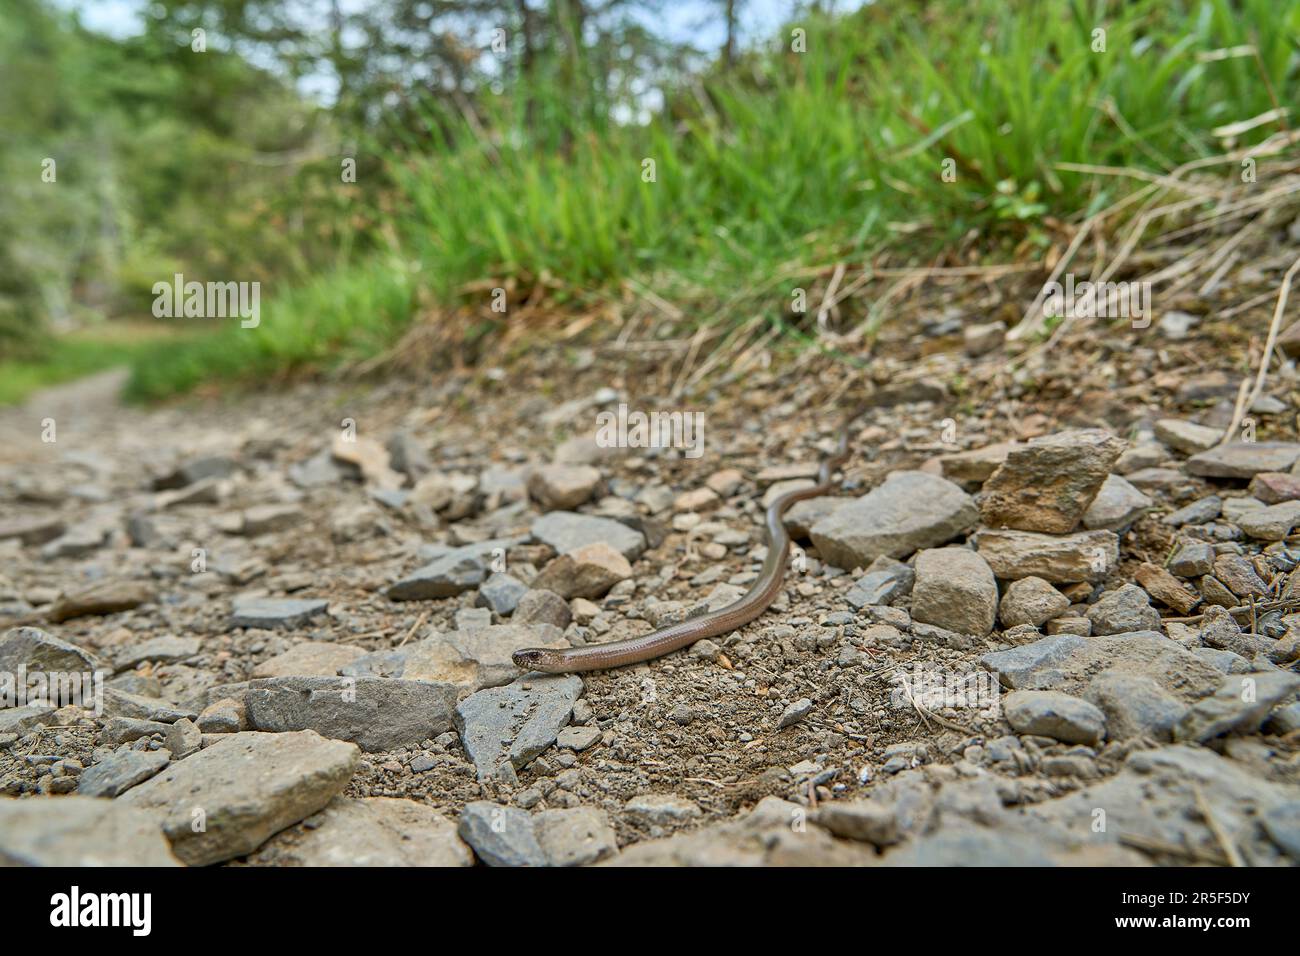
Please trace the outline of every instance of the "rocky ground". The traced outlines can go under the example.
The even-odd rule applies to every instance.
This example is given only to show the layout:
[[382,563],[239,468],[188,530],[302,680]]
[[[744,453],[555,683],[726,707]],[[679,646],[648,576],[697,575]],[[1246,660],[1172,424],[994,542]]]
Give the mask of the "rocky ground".
[[[1300,534],[1300,443],[1295,442],[1300,380],[1290,364],[1273,372],[1238,441],[1220,447],[1249,358],[1247,332],[1172,312],[1148,329],[1092,327],[1031,361],[997,323],[975,324],[936,307],[931,318],[883,336],[863,373],[821,358],[759,365],[691,401],[670,397],[676,373],[651,349],[553,346],[501,370],[439,375],[431,381],[295,386],[147,411],[117,405],[113,375],[48,392],[0,418],[0,673],[103,673],[102,708],[15,695],[0,718],[0,860],[43,863],[420,864],[1300,864]],[[516,647],[614,641],[734,600],[758,575],[764,501],[811,478],[848,408],[866,398],[839,495],[798,504],[786,521],[802,548],[774,608],[741,630],[641,666],[579,676],[520,675],[509,657]],[[598,446],[595,416],[624,402],[635,411],[705,411],[705,453]]]

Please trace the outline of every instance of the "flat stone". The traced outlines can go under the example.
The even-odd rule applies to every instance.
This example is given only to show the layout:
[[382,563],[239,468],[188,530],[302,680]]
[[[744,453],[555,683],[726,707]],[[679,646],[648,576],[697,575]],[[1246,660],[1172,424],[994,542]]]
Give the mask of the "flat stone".
[[1160,741],[1170,741],[1175,727],[1187,711],[1188,706],[1168,693],[1152,678],[1127,674],[1117,671],[1106,671],[1096,677],[1088,687],[1085,697],[1106,715],[1107,736],[1113,740],[1144,738]]
[[1278,847],[1294,861],[1300,861],[1300,800],[1292,800],[1269,808],[1261,816],[1261,822],[1265,831]]
[[126,646],[114,660],[118,670],[129,670],[144,662],[165,663],[172,663],[186,660],[195,657],[200,651],[200,638],[190,637],[165,636],[150,639],[134,644]]
[[1156,629],[1160,627],[1160,615],[1150,604],[1148,594],[1141,588],[1127,583],[1116,590],[1105,592],[1098,601],[1088,609],[1087,616],[1092,623],[1093,635],[1109,635]]
[[1002,705],[1005,718],[1018,733],[1045,736],[1068,743],[1096,744],[1105,734],[1105,716],[1099,708],[1083,699],[1052,691],[1016,691],[1006,696]]
[[80,867],[167,867],[179,865],[156,819],[150,814],[121,802],[82,796],[64,796],[57,799],[0,799],[0,866]]
[[208,479],[226,478],[234,474],[238,466],[233,458],[223,455],[215,455],[197,458],[186,462],[172,471],[154,479],[152,486],[156,491],[178,489]]
[[981,517],[988,527],[1059,534],[1067,534],[1075,530],[1125,447],[1125,442],[1100,429],[1076,429],[1034,439],[1021,447],[1010,450],[1005,461],[985,483],[980,508]]
[[1004,627],[1014,627],[1024,625],[1039,627],[1048,621],[1063,614],[1070,606],[1070,600],[1050,583],[1039,577],[1031,576],[1010,583],[1002,597],[999,607],[999,616]]
[[1215,555],[1213,546],[1206,542],[1189,542],[1180,546],[1168,563],[1168,570],[1179,577],[1188,578],[1198,577],[1211,572]]
[[1189,614],[1200,602],[1200,598],[1166,570],[1150,563],[1143,563],[1135,573],[1135,580],[1150,596],[1183,615]]
[[278,734],[242,733],[228,735],[126,792],[117,802],[151,812],[160,823],[177,857],[189,865],[201,866],[249,854],[274,834],[320,810],[344,789],[354,773],[359,753],[354,745],[324,738],[310,730]]
[[575,675],[528,675],[506,686],[482,690],[464,699],[455,709],[454,722],[466,752],[477,768],[480,779],[512,778],[514,769],[522,768],[554,744],[560,731],[569,723],[574,704],[583,690],[582,680]]
[[1118,537],[1109,530],[1088,531],[1065,535],[1051,535],[1025,531],[984,529],[973,537],[979,553],[988,563],[998,579],[1012,580],[1033,576],[1055,583],[1096,582],[1105,578],[1118,563],[1119,549]]
[[1264,472],[1255,475],[1250,484],[1248,490],[1251,496],[1269,505],[1300,499],[1300,474]]
[[39,672],[46,673],[80,673],[93,672],[97,666],[96,659],[91,654],[72,644],[55,637],[35,627],[17,627],[6,631],[0,638],[0,672],[15,673],[23,668],[29,673]]
[[1192,455],[1212,449],[1223,438],[1223,430],[1176,419],[1169,418],[1158,420],[1154,425],[1155,436],[1166,445],[1184,454]]
[[1253,563],[1243,555],[1233,554],[1225,554],[1216,558],[1213,568],[1213,575],[1238,597],[1246,599],[1252,596],[1261,597],[1267,592],[1267,585],[1259,576]]
[[1246,535],[1257,540],[1278,541],[1290,534],[1293,528],[1300,523],[1300,501],[1290,501],[1253,510],[1237,518],[1236,522]]
[[1090,530],[1103,529],[1119,532],[1129,527],[1152,507],[1152,500],[1121,476],[1111,474],[1107,476],[1096,496],[1083,515],[1082,521],[1083,527]]
[[1059,668],[1085,643],[1080,637],[1068,634],[1061,634],[1030,643],[983,655],[980,659],[982,666],[998,675],[1002,684],[1008,688],[1026,687],[1045,682],[1052,673],[1060,673]]
[[66,526],[61,517],[56,514],[44,514],[40,515],[22,515],[0,519],[0,540],[17,539],[27,546],[37,546],[56,539],[64,533]]
[[1218,495],[1210,495],[1193,502],[1164,516],[1161,520],[1164,524],[1174,527],[1180,527],[1190,524],[1202,524],[1218,518],[1222,511],[1223,501]]
[[994,575],[987,562],[976,552],[964,548],[949,547],[919,551],[915,560],[915,582],[912,594],[912,616],[915,621],[931,624],[958,633],[984,637],[990,633],[995,622],[998,604],[998,590]]
[[520,600],[529,590],[528,585],[509,574],[502,572],[497,572],[490,575],[479,588],[478,604],[502,616],[512,615]]
[[85,616],[103,616],[133,609],[151,600],[153,596],[152,588],[141,582],[110,579],[61,597],[46,613],[46,619],[54,624]]
[[82,772],[78,779],[77,794],[90,797],[115,797],[156,774],[170,763],[171,758],[166,751],[128,751],[116,753]]
[[606,813],[594,806],[542,811],[534,816],[533,823],[536,837],[549,865],[561,867],[589,865],[613,856],[618,852],[617,839]]
[[223,685],[208,691],[214,697],[238,696],[244,704],[248,725],[252,730],[279,733],[310,730],[324,737],[351,742],[368,752],[391,750],[434,737],[449,730],[459,688],[449,683],[406,679],[294,676],[255,679],[241,685]]
[[1105,671],[1114,670],[1152,678],[1167,692],[1185,702],[1190,702],[1213,691],[1222,682],[1222,672],[1155,630],[1120,635],[1084,637],[1060,634],[1027,644],[983,655],[979,660],[982,666],[997,673],[1001,684],[1010,689],[1051,689],[1078,696],[1084,695],[1094,676]]
[[164,737],[164,745],[173,760],[180,760],[196,752],[201,748],[203,735],[195,723],[187,718],[182,718],[169,725]]
[[786,510],[782,518],[783,523],[792,540],[807,540],[811,532],[811,528],[824,519],[828,519],[851,498],[821,496],[796,502]]
[[9,734],[18,735],[50,723],[56,723],[54,718],[57,709],[44,704],[26,704],[18,708],[0,708],[0,734]]
[[388,588],[387,597],[396,601],[437,599],[451,597],[479,587],[488,577],[488,566],[486,554],[480,546],[470,546],[451,550],[405,576]]
[[112,686],[105,686],[104,691],[104,714],[108,716],[119,716],[167,724],[172,723],[182,718],[193,718],[197,715],[193,710],[175,705],[163,699],[128,693]]
[[832,801],[818,807],[811,816],[811,821],[840,838],[869,843],[879,848],[883,848],[894,845],[902,839],[896,807],[884,801],[871,800]]
[[543,465],[535,469],[528,478],[528,490],[533,499],[548,510],[570,510],[589,500],[600,485],[601,475],[599,469],[583,464],[576,465],[555,463]]
[[1175,740],[1203,743],[1226,733],[1247,734],[1258,731],[1272,709],[1300,688],[1300,676],[1282,670],[1232,675],[1225,679],[1213,695],[1195,702],[1174,730]]
[[552,511],[532,522],[531,531],[534,538],[551,546],[557,553],[565,553],[587,545],[602,542],[612,547],[630,561],[636,560],[645,550],[646,542],[643,534],[618,521],[612,519],[561,511]]
[[866,495],[847,503],[811,529],[811,540],[824,560],[843,568],[866,567],[882,555],[901,559],[918,550],[945,544],[975,523],[977,515],[973,500],[956,485],[942,478],[917,471],[899,471],[889,474],[883,483]]
[[602,733],[599,727],[589,726],[574,727],[570,726],[559,731],[556,740],[556,746],[561,749],[567,749],[579,752],[587,750],[601,739]]
[[644,827],[665,827],[678,826],[700,818],[702,814],[700,807],[691,800],[673,794],[640,794],[629,799],[623,807],[623,817],[633,824]]
[[254,598],[236,597],[233,602],[233,608],[229,626],[233,628],[254,628],[267,629],[297,627],[328,611],[328,601],[318,599]]
[[602,597],[616,584],[632,577],[632,566],[621,553],[605,542],[594,542],[559,555],[549,563],[531,583],[535,587],[552,591],[567,599],[578,597],[592,599]]
[[476,801],[465,805],[458,822],[458,835],[471,847],[482,862],[489,866],[514,867],[547,865],[548,859],[537,839],[532,818],[526,811],[485,801]]
[[875,849],[835,838],[820,826],[794,827],[791,822],[807,818],[807,808],[773,796],[764,798],[750,811],[705,827],[659,839],[646,840],[628,846],[604,865],[625,866],[861,866],[877,862]]
[[226,697],[213,700],[205,707],[196,720],[196,725],[202,733],[208,734],[241,732],[248,729],[246,710],[242,699]]
[[143,737],[165,736],[170,725],[165,723],[126,717],[112,717],[105,720],[101,733],[101,741],[106,746],[113,747],[132,742]]
[[290,649],[255,666],[252,673],[253,678],[267,678],[297,676],[321,676],[332,677],[339,674],[340,669],[352,663],[365,654],[364,650],[355,646],[326,642],[305,641],[294,645]]
[[[1284,860],[1260,824],[1272,809],[1294,799],[1295,789],[1261,779],[1257,771],[1202,747],[1172,745],[1153,750],[1132,751],[1119,774],[1060,798],[1025,807],[1020,816],[1023,823],[1034,828],[1044,840],[1059,839],[1064,832],[1084,847],[1116,846],[1121,840],[1140,839],[1150,844],[1180,848],[1173,861],[1185,866],[1193,859],[1224,859],[1222,839],[1239,848],[1246,860],[1262,865],[1280,865]],[[1073,828],[1076,822],[1097,820],[1097,808],[1105,809],[1105,826]],[[1213,818],[1215,829],[1206,824],[1207,813]]]
[[391,651],[379,651],[360,658],[341,670],[345,676],[377,676],[450,683],[465,693],[507,684],[519,676],[519,668],[512,659],[514,651],[528,647],[564,648],[569,646],[558,628],[548,624],[521,624],[513,623],[453,631]]
[[814,703],[808,698],[801,698],[787,706],[778,720],[776,729],[780,730],[798,723],[812,711]]
[[855,608],[877,605],[889,605],[911,593],[915,579],[915,572],[912,566],[883,555],[872,562],[866,573],[857,579],[845,595],[846,601]]
[[330,867],[465,867],[473,864],[473,852],[458,836],[456,824],[432,807],[412,800],[387,797],[335,798],[320,812],[276,835],[248,859],[255,865]]
[[1249,479],[1262,472],[1288,472],[1300,457],[1300,443],[1288,442],[1234,442],[1199,453],[1188,460],[1184,466],[1188,473],[1203,477]]
[[543,589],[529,589],[519,600],[512,617],[512,623],[521,624],[548,624],[561,629],[567,628],[573,619],[573,615],[568,603],[559,595]]

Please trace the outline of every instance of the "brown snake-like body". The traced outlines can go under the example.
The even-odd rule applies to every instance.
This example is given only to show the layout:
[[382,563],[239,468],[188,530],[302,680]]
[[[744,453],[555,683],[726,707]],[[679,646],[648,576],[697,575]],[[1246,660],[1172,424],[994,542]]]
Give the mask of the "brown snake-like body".
[[566,673],[609,669],[650,660],[675,651],[703,639],[727,633],[759,617],[773,602],[783,586],[791,542],[782,520],[785,510],[795,502],[820,496],[832,489],[832,473],[848,456],[848,430],[857,413],[848,418],[840,432],[836,453],[822,462],[815,486],[790,491],[778,497],[766,508],[767,553],[759,577],[740,599],[720,609],[684,620],[642,636],[614,642],[563,649],[533,648],[517,650],[513,655],[514,664],[527,670],[551,673]]

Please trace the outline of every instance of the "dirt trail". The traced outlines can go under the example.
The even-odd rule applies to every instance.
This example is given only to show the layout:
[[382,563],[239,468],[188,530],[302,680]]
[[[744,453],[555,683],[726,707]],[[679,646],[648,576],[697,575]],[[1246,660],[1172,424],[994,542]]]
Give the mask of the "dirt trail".
[[[1128,584],[1139,557],[1173,545],[1176,531],[1162,516],[1213,491],[1245,498],[1244,481],[1222,486],[1184,471],[1181,452],[1151,436],[1155,419],[1206,412],[1179,390],[1205,370],[1169,361],[1161,383],[1138,351],[1053,366],[1033,395],[1008,382],[999,356],[908,349],[878,362],[869,382],[835,367],[760,370],[693,407],[655,395],[656,368],[592,360],[575,373],[565,352],[540,352],[503,377],[435,376],[429,382],[333,383],[146,410],[120,405],[118,371],[47,391],[0,415],[0,613],[92,654],[124,695],[99,715],[50,708],[0,725],[0,788],[38,802],[128,779],[116,804],[146,803],[170,784],[211,787],[233,730],[252,727],[287,749],[303,726],[361,746],[350,772],[292,820],[329,804],[330,811],[269,841],[196,846],[167,831],[184,862],[313,863],[360,852],[347,835],[362,832],[383,863],[405,862],[392,833],[440,833],[452,820],[481,861],[590,862],[615,854],[626,862],[911,862],[1121,863],[1223,858],[1217,835],[1183,809],[1208,798],[1254,863],[1282,862],[1286,802],[1297,797],[1297,744],[1283,717],[1238,721],[1228,738],[1169,739],[1236,669],[1264,671],[1279,714],[1295,697],[1282,640],[1161,629],[1161,604]],[[1036,456],[1017,464],[999,443],[1085,426],[1132,439],[1119,462],[1097,441],[1066,438],[1068,470],[1119,479],[1143,501],[1118,500],[1117,560],[1100,576],[1038,584],[1050,612],[1035,623],[1010,625],[1009,584],[1048,573],[1032,542],[1017,552],[1025,570],[988,572],[981,550],[926,550],[977,542],[979,488],[1003,461],[1002,483],[1054,480]],[[570,682],[515,680],[508,652],[527,643],[603,641],[641,632],[744,591],[762,559],[761,502],[775,484],[795,480],[829,450],[841,408],[874,386],[877,402],[856,431],[841,498],[808,503],[790,517],[807,554],[771,612],[736,633],[648,664]],[[677,449],[601,448],[592,440],[598,412],[631,409],[705,411],[708,453],[694,461]],[[1187,541],[1229,542],[1249,558],[1261,550],[1216,517],[1183,528]],[[1118,397],[1083,366],[1149,385],[1149,405]],[[833,511],[901,468],[886,505]],[[1100,798],[1132,839],[1091,832],[1086,821]],[[171,755],[170,769],[145,783],[131,779],[144,753]],[[884,522],[899,557],[933,554],[908,566],[869,549]],[[1270,589],[1286,585],[1286,559],[1252,565]],[[485,823],[495,807],[512,807],[507,840]],[[988,655],[995,656],[1022,675],[998,687]],[[360,706],[335,702],[334,686],[354,680]],[[284,793],[249,796],[277,820]],[[1130,681],[1108,692],[1093,683],[1102,671]],[[41,420],[53,418],[58,440],[40,441]],[[577,563],[556,554],[597,542]],[[540,746],[510,751],[532,732]],[[436,812],[416,821],[412,803]],[[121,600],[105,609],[103,587]]]

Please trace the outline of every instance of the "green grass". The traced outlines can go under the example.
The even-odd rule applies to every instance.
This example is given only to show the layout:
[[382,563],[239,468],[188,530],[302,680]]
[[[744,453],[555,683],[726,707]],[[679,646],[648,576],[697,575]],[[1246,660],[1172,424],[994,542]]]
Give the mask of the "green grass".
[[209,380],[263,383],[276,375],[327,368],[340,362],[368,357],[389,346],[410,322],[414,308],[414,285],[404,266],[387,260],[376,259],[321,275],[304,284],[262,301],[258,326],[244,329],[237,319],[223,320],[223,326],[179,345],[163,344],[136,357],[126,389],[126,398],[137,401],[154,400],[189,391]]
[[[842,17],[804,22],[807,53],[791,52],[788,28],[777,52],[755,53],[729,76],[711,75],[671,93],[667,112],[646,126],[620,125],[574,104],[565,89],[542,83],[531,90],[531,105],[509,91],[485,106],[486,140],[457,115],[425,110],[430,136],[387,158],[397,194],[399,257],[419,267],[413,277],[377,261],[324,277],[275,303],[255,336],[235,331],[190,352],[172,353],[137,369],[132,389],[141,398],[183,390],[208,377],[257,379],[287,369],[319,366],[386,347],[410,318],[417,291],[441,303],[487,304],[488,292],[464,292],[467,282],[553,279],[576,295],[599,294],[628,279],[642,281],[701,323],[779,322],[796,281],[782,277],[799,267],[863,257],[886,247],[913,256],[930,255],[975,231],[986,260],[1008,259],[1049,243],[1043,217],[1067,218],[1114,202],[1127,183],[1058,170],[1058,162],[1138,166],[1152,171],[1226,150],[1211,129],[1273,108],[1300,102],[1300,0],[1186,0],[962,0],[941,4],[898,1]],[[1212,60],[1204,53],[1255,43],[1259,55]],[[955,162],[956,182],[941,178],[944,160]],[[1105,52],[1093,51],[1096,28],[1105,28]],[[655,163],[655,182],[642,181],[646,159]],[[1255,142],[1276,130],[1266,125],[1245,137]]]
[[34,355],[23,360],[11,359],[0,361],[0,405],[19,404],[38,389],[77,379],[114,367],[131,365],[146,358],[187,344],[192,338],[178,330],[153,324],[113,322],[100,324],[72,334],[49,338]]

